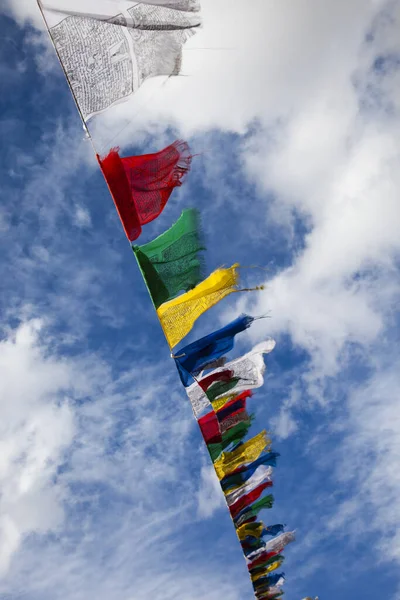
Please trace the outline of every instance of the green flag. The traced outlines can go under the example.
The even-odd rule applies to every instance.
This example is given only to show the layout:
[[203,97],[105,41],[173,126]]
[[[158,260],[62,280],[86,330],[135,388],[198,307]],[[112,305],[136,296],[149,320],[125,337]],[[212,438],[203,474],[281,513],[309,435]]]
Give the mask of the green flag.
[[182,291],[187,291],[195,287],[204,277],[202,260],[198,253],[205,248],[201,240],[200,221],[197,209],[188,209],[183,211],[177,222],[165,232],[149,243],[139,246],[132,247],[156,309],[165,302],[175,297]]

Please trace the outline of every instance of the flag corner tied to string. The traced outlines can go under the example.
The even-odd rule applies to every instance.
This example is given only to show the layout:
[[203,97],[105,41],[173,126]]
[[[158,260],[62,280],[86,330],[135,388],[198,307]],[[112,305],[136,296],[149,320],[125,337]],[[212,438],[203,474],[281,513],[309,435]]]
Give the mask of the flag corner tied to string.
[[190,168],[192,157],[188,144],[182,140],[178,140],[157,153],[138,156],[120,157],[117,149],[112,149],[107,156],[102,159],[97,156],[102,171],[113,199],[128,240],[132,242],[138,238],[144,225],[156,219],[162,212],[174,188],[182,185],[183,179]]

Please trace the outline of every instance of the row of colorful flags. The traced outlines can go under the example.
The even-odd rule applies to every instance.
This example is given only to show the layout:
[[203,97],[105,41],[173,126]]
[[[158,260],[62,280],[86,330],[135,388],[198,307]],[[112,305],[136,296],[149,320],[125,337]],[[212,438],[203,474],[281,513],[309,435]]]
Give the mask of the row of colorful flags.
[[[233,350],[236,336],[253,325],[257,318],[244,314],[223,327],[181,348],[175,349],[190,332],[198,318],[230,294],[249,290],[239,286],[240,265],[236,263],[228,268],[218,268],[206,277],[204,257],[205,245],[198,211],[193,208],[186,209],[171,227],[152,241],[142,245],[133,244],[141,234],[143,226],[157,218],[164,209],[174,189],[182,184],[191,167],[192,155],[186,142],[178,140],[159,152],[140,156],[121,157],[116,147],[105,156],[96,155],[150,296],[212,461],[246,561],[256,598],[273,600],[282,596],[283,572],[278,572],[284,560],[283,550],[294,538],[294,532],[285,532],[282,524],[266,525],[259,517],[261,510],[272,508],[273,500],[271,493],[273,469],[279,455],[272,450],[270,438],[265,430],[249,438],[255,417],[250,411],[253,392],[264,384],[264,356],[273,350],[275,343],[272,339],[265,340],[240,357],[228,361],[228,354]],[[182,56],[182,45],[200,24],[198,0],[146,0],[141,2],[97,0],[96,14],[82,8],[82,0],[57,0],[57,7],[45,6],[38,2],[88,134],[87,120],[92,116],[123,100],[136,91],[149,76],[179,74]]]
[[188,333],[201,315],[229,294],[238,291],[238,264],[228,269],[218,269],[204,279],[202,254],[204,250],[199,213],[194,209],[185,209],[175,224],[154,240],[141,246],[134,245],[133,250],[177,367],[181,381],[184,386],[211,458],[247,563],[256,598],[279,598],[282,594],[283,573],[276,573],[284,559],[282,552],[285,546],[294,539],[294,532],[285,532],[282,524],[267,526],[259,517],[260,511],[273,507],[273,498],[271,494],[273,468],[279,455],[272,450],[270,437],[263,431],[249,439],[248,435],[255,418],[248,410],[253,391],[263,385],[265,367],[264,356],[275,348],[275,340],[267,339],[243,355],[228,362],[227,354],[234,348],[235,336],[249,328],[257,319],[248,315],[242,315],[227,325],[177,350],[174,349]]

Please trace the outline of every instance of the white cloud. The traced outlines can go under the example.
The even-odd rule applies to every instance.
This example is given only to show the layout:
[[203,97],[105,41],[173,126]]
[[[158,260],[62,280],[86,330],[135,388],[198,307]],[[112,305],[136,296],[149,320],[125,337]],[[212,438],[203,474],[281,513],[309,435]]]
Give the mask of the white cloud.
[[294,433],[295,433],[298,428],[298,425],[292,415],[290,411],[284,405],[280,410],[279,415],[271,419],[271,423],[275,436],[281,439],[285,439]]
[[91,226],[91,219],[89,211],[84,207],[80,206],[76,206],[75,218],[75,222],[78,227],[83,228],[87,228]]
[[[176,412],[182,398],[172,390],[167,376],[160,377],[160,368],[138,363],[141,377],[135,369],[113,376],[109,365],[95,355],[81,355],[67,359],[57,356],[57,337],[51,337],[41,321],[31,320],[8,332],[0,344],[0,482],[2,490],[0,501],[0,595],[14,594],[22,587],[46,600],[80,600],[92,595],[100,599],[126,600],[134,594],[135,599],[215,600],[222,592],[234,600],[241,598],[241,585],[248,588],[249,582],[230,566],[221,574],[219,567],[203,562],[195,544],[196,506],[197,471],[200,467],[190,446],[189,434],[194,423],[187,403]],[[208,502],[214,511],[216,501],[221,504],[222,494],[216,494],[217,480],[212,494],[207,494],[200,517],[204,518]],[[211,482],[210,476],[203,471],[203,480]],[[191,566],[189,575],[185,566],[188,560]]]
[[[257,296],[257,312],[263,313],[270,308],[272,319],[266,324],[269,331],[290,333],[294,342],[310,352],[314,368],[319,377],[334,376],[341,367],[347,343],[358,343],[368,348],[383,332],[399,294],[396,262],[400,247],[398,232],[400,225],[398,202],[400,155],[398,145],[400,121],[396,113],[378,109],[368,111],[362,108],[372,93],[369,89],[377,75],[371,70],[375,57],[385,52],[388,45],[400,51],[400,42],[392,37],[398,29],[399,3],[392,3],[392,19],[375,22],[372,18],[374,6],[366,2],[360,14],[352,13],[357,3],[352,3],[348,13],[336,3],[335,16],[350,19],[340,36],[337,29],[338,23],[333,20],[328,40],[322,47],[320,53],[335,51],[337,60],[334,64],[326,63],[326,70],[316,72],[307,102],[300,101],[296,94],[297,111],[291,113],[273,137],[263,128],[245,143],[243,156],[250,173],[261,191],[275,200],[268,213],[269,218],[280,217],[280,222],[296,215],[303,219],[308,229],[304,248],[293,255],[292,265],[268,281],[265,293]],[[385,94],[384,103],[397,103],[399,89],[389,84],[384,91],[379,85],[377,93]],[[374,41],[367,44],[365,40],[369,31],[374,32]],[[395,72],[387,74],[387,81],[399,76]],[[359,86],[353,85],[357,75]],[[346,26],[354,24],[354,31]]]
[[41,323],[35,320],[21,325],[0,342],[0,485],[1,489],[0,504],[0,572],[7,571],[13,554],[18,550],[25,536],[33,532],[45,533],[58,528],[62,524],[64,491],[56,478],[57,470],[65,458],[65,452],[74,437],[74,416],[64,392],[71,384],[73,373],[67,362],[48,357],[39,340]]
[[398,466],[400,459],[400,413],[399,409],[400,395],[400,381],[397,367],[380,366],[368,382],[349,392],[347,435],[337,451],[341,460],[340,464],[346,463],[346,469],[337,469],[337,475],[340,485],[349,484],[356,493],[352,501],[345,501],[337,514],[331,518],[330,529],[344,528],[356,537],[365,532],[379,533],[379,545],[383,556],[400,563],[400,541],[398,533],[398,524],[400,517],[400,510],[398,500],[400,488],[400,477]]
[[224,507],[226,508],[226,504],[222,493],[219,481],[217,477],[213,466],[203,466],[200,473],[201,480],[200,481],[200,488],[197,495],[198,503],[198,515],[202,518],[210,518],[219,508]]

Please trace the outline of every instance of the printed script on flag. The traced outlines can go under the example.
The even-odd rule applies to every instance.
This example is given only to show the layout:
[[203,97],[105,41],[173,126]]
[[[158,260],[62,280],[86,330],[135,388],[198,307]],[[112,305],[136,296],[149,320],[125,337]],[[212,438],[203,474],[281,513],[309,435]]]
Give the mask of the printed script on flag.
[[100,0],[50,0],[41,4],[48,29],[84,120],[124,100],[136,91],[148,77],[179,75],[182,58],[182,46],[200,24],[197,0],[150,0],[143,2]]

